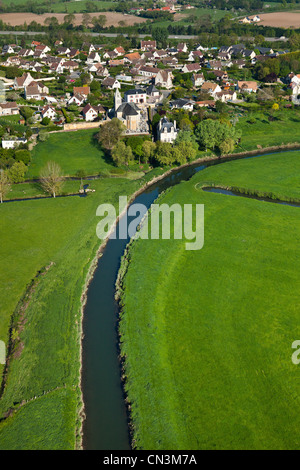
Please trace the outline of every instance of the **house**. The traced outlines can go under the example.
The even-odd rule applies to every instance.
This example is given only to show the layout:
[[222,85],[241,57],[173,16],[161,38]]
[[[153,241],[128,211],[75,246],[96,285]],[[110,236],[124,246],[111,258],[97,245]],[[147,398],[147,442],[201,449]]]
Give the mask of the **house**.
[[182,72],[185,73],[194,73],[198,72],[201,68],[201,65],[198,63],[193,63],[189,64],[185,64],[182,68]]
[[119,46],[115,48],[114,51],[118,56],[121,56],[125,54],[125,51],[123,47],[121,46]]
[[244,57],[252,60],[253,59],[256,57],[256,54],[254,50],[244,49],[242,52],[242,56]]
[[215,107],[216,102],[213,100],[204,100],[200,101],[197,101],[196,104],[198,106],[202,108],[202,107],[213,108]]
[[248,17],[244,17],[244,18],[239,20],[239,23],[244,24],[250,24],[251,22],[250,18]]
[[70,60],[66,61],[64,61],[63,66],[63,68],[70,71],[71,72],[78,69],[79,67],[79,66],[78,62]]
[[42,44],[38,44],[35,48],[35,51],[37,51],[45,53],[45,54],[51,51],[50,47],[49,47],[46,45]]
[[88,67],[89,72],[96,72],[96,75],[99,76],[104,76],[104,77],[109,75],[109,72],[107,68],[105,67],[100,63],[92,63],[94,64],[90,64]]
[[216,80],[220,81],[224,81],[228,80],[228,75],[226,71],[218,70],[212,70],[211,69],[210,74],[213,74],[215,76]]
[[158,139],[162,142],[173,143],[176,139],[178,133],[178,129],[176,127],[176,121],[174,121],[174,123],[170,122],[166,117],[162,117],[164,118],[161,118],[158,124],[157,135]]
[[11,138],[2,140],[2,148],[7,149],[12,149],[17,147],[22,144],[26,144],[27,143],[27,139],[23,137],[24,138],[20,138],[12,137]]
[[130,63],[134,63],[141,59],[141,57],[139,53],[137,52],[133,52],[135,53],[130,53],[125,55],[124,57],[125,61]]
[[7,44],[2,47],[2,54],[11,54],[15,53],[15,52],[18,47],[14,44],[8,45],[10,44]]
[[68,99],[67,104],[70,105],[74,104],[78,106],[81,106],[87,98],[87,96],[77,93],[72,96],[72,97]]
[[208,82],[204,82],[204,83],[201,87],[201,91],[209,94],[213,97],[215,98],[217,93],[221,92],[222,91],[220,86],[217,84],[216,83],[207,81]]
[[257,82],[253,81],[238,81],[238,85],[237,86],[239,91],[244,92],[249,92],[247,93],[255,92],[256,94],[258,87],[258,86]]
[[217,93],[216,94],[216,99],[218,99],[222,101],[223,102],[232,102],[236,101],[237,97],[236,91],[232,91],[230,90],[226,91],[222,90],[221,92]]
[[97,63],[101,62],[101,59],[99,53],[95,51],[94,51],[90,53],[87,58],[87,64],[91,64],[95,62],[97,62]]
[[119,89],[121,88],[121,84],[120,83],[116,78],[108,76],[102,82],[102,86],[103,86],[109,89]]
[[263,55],[269,55],[274,53],[274,50],[272,48],[262,47],[256,47],[256,48],[262,56]]
[[208,62],[208,67],[213,70],[222,70],[223,66],[221,61],[216,60],[212,60]]
[[98,116],[98,112],[97,108],[89,104],[88,104],[83,108],[82,113],[85,120],[86,121],[94,121]]
[[138,73],[141,75],[148,77],[156,77],[160,69],[159,69],[155,67],[151,67],[146,65],[141,67],[140,66]]
[[37,85],[28,85],[28,86],[24,88],[25,92],[25,96],[26,100],[40,100],[41,98],[41,93]]
[[189,54],[189,56],[187,60],[193,62],[196,60],[200,60],[204,57],[202,52],[200,51],[191,51]]
[[186,43],[179,43],[177,46],[177,51],[180,52],[184,52],[184,53],[188,52],[188,48]]
[[232,63],[233,66],[237,66],[238,69],[242,69],[244,68],[246,64],[246,60],[242,59],[235,59],[237,60],[233,60]]
[[155,40],[151,40],[145,41],[146,40],[141,40],[140,49],[143,51],[150,51],[157,48]]
[[20,49],[19,53],[18,51],[18,56],[21,57],[27,57],[32,56],[34,55],[34,51],[32,49],[28,49],[22,48],[24,49]]
[[103,59],[114,59],[118,57],[118,54],[114,51],[106,51],[103,55]]
[[16,102],[8,102],[6,103],[0,103],[0,116],[13,115],[19,114],[19,108]]
[[173,84],[172,81],[173,77],[172,72],[165,70],[160,70],[156,76],[155,79],[155,84],[156,86],[160,86],[164,88],[168,89],[172,88]]
[[73,87],[73,94],[79,94],[83,95],[87,98],[90,93],[90,87],[88,86],[83,86],[81,87]]
[[46,117],[52,119],[50,120],[54,120],[57,116],[57,113],[55,109],[50,105],[46,105],[41,111],[41,115],[42,119]]
[[28,85],[31,82],[34,80],[30,73],[28,72],[29,73],[25,73],[20,77],[16,77],[14,81],[14,88],[17,89],[23,88]]
[[193,100],[186,99],[181,98],[171,101],[170,102],[171,109],[181,109],[189,111],[192,111],[195,103]]
[[146,102],[147,96],[146,91],[139,88],[135,89],[129,90],[124,93],[124,101],[128,103],[143,104],[147,103]]
[[70,49],[67,47],[58,47],[56,51],[58,55],[66,55],[70,53]]
[[201,86],[205,81],[205,79],[203,73],[199,74],[194,73],[192,76],[192,80],[191,78],[194,87],[197,88]]

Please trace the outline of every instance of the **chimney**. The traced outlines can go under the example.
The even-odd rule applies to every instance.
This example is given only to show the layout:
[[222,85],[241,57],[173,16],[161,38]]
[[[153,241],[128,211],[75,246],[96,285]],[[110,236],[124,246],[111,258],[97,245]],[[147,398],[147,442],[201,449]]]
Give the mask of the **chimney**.
[[176,120],[174,120],[174,128],[176,131]]

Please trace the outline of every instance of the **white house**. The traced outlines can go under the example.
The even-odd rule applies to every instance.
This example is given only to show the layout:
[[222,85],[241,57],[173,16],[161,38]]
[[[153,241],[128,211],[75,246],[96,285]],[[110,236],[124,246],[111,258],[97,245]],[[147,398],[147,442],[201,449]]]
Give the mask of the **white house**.
[[0,116],[13,115],[19,114],[19,110],[18,106],[16,102],[9,102],[5,103],[0,103]]
[[56,118],[57,114],[56,110],[50,105],[47,105],[42,109],[41,114],[42,119],[46,117],[52,119],[50,120],[54,120]]
[[176,127],[176,121],[174,121],[174,123],[170,122],[166,117],[164,117],[159,121],[158,128],[158,139],[162,142],[172,143],[174,142],[176,138],[178,133],[178,129]]
[[139,89],[133,89],[125,92],[124,97],[124,101],[128,103],[142,104],[146,103],[147,95],[145,90]]
[[88,104],[83,108],[82,113],[85,120],[86,121],[94,121],[98,116],[98,112],[95,107],[94,107],[89,104]]
[[27,143],[27,139],[25,138],[13,138],[13,137],[9,139],[3,139],[2,142],[2,148],[7,149],[12,149],[17,147],[21,144],[25,144]]
[[157,74],[155,78],[155,84],[156,86],[160,86],[164,88],[168,89],[172,88],[173,84],[172,81],[173,76],[171,72],[166,70],[160,70]]
[[92,52],[91,52],[87,58],[87,64],[98,63],[102,62],[101,61],[100,54],[99,56],[98,52],[94,51]]

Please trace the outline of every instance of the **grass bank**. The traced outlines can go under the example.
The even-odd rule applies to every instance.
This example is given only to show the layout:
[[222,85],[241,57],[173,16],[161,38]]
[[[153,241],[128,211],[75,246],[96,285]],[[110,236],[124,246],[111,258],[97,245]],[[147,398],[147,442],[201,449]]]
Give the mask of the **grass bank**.
[[[81,437],[74,432],[80,428],[78,412],[81,406],[80,379],[81,297],[88,269],[100,243],[95,232],[97,222],[96,209],[101,202],[114,204],[117,208],[119,194],[130,195],[142,185],[144,181],[132,181],[121,179],[103,179],[92,181],[91,186],[97,191],[85,198],[75,197],[15,202],[1,205],[1,222],[0,231],[2,243],[0,249],[2,262],[0,272],[0,309],[1,313],[0,338],[8,344],[10,330],[14,343],[4,390],[0,403],[0,449],[51,448],[55,449],[74,448]],[[38,271],[49,265],[51,266],[35,286],[23,310],[21,322],[16,306]],[[11,316],[15,311],[17,320],[11,326]],[[60,419],[54,418],[61,409]],[[41,420],[41,409],[46,410]]]

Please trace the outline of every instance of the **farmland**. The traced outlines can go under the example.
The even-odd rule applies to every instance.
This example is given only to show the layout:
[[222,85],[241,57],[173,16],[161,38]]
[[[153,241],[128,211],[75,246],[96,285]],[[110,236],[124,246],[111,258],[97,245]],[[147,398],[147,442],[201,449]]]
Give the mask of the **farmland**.
[[[28,24],[34,21],[40,24],[44,24],[44,23],[47,18],[56,17],[59,23],[63,23],[64,21],[65,13],[47,13],[39,15],[32,13],[5,13],[0,15],[0,20],[12,26],[17,26],[22,25],[26,22]],[[119,21],[124,21],[125,25],[130,26],[134,25],[136,23],[143,23],[147,19],[138,17],[131,15],[125,15],[121,13],[115,12],[99,12],[103,15],[105,15],[107,20],[105,25],[106,27],[113,26],[117,25]],[[74,25],[82,25],[82,13],[75,13],[75,18]],[[92,16],[98,16],[96,11]]]
[[260,15],[261,21],[259,24],[263,26],[268,26],[284,28],[300,28],[300,10],[296,10],[294,11],[285,12],[281,12],[265,13]]
[[300,258],[299,241],[299,209],[250,199],[203,192],[199,187],[203,184],[244,187],[257,192],[263,188],[279,196],[299,197],[299,176],[300,152],[292,152],[227,163],[209,168],[195,175],[191,181],[178,185],[161,196],[159,203],[201,203],[205,205],[205,241],[203,250],[186,252],[184,240],[139,240],[133,243],[129,253],[130,261],[123,285],[122,304],[123,308],[120,326],[122,354],[126,357],[126,388],[131,405],[131,413],[134,429],[134,442],[137,448],[154,449],[300,449],[298,435],[300,402],[295,388],[300,372],[291,360],[291,344],[300,334],[298,305],[300,277],[298,267]]

